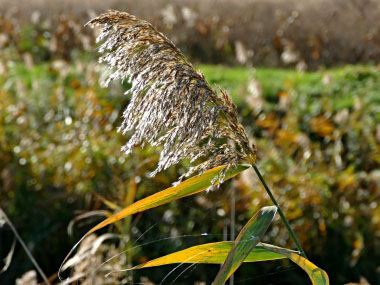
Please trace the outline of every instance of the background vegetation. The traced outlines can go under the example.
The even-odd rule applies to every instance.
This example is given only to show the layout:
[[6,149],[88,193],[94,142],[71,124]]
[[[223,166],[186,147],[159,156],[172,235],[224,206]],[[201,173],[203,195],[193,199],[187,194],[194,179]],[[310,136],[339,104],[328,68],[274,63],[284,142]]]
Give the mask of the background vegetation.
[[[143,197],[168,187],[184,170],[186,163],[173,167],[151,179],[146,175],[153,170],[158,159],[156,151],[148,147],[125,158],[119,150],[126,140],[115,131],[120,122],[121,111],[128,102],[128,96],[122,95],[129,87],[128,83],[115,84],[103,89],[104,66],[97,64],[92,32],[82,26],[90,17],[108,8],[119,8],[143,17],[155,23],[193,59],[198,61],[198,68],[204,72],[209,82],[227,89],[238,106],[242,122],[259,149],[259,164],[310,258],[329,273],[332,284],[355,282],[380,283],[380,171],[380,69],[375,63],[379,60],[379,28],[375,18],[380,12],[378,1],[322,1],[312,2],[273,1],[262,3],[251,1],[221,2],[216,10],[212,2],[183,2],[143,1],[138,5],[115,1],[105,8],[102,2],[81,3],[79,7],[69,1],[51,7],[43,1],[16,1],[14,5],[4,0],[0,6],[0,205],[9,216],[44,270],[52,279],[65,255],[78,238],[103,217]],[[142,247],[114,261],[111,268],[123,268],[194,244],[230,239],[232,218],[236,233],[258,209],[271,203],[251,171],[247,171],[217,191],[188,198],[137,215],[99,233],[113,232],[122,236],[118,241],[105,243],[97,259],[88,261],[99,265],[105,258],[136,245],[171,237]],[[236,274],[235,281],[243,283],[300,284],[309,280],[302,271],[283,260],[263,264],[243,265]],[[17,246],[10,268],[0,276],[0,284],[11,284],[25,272],[33,268],[21,248]],[[202,281],[209,283],[218,271],[219,266],[197,266],[195,270],[184,275],[176,283],[187,284]],[[266,240],[282,246],[293,246],[283,225],[278,219],[270,228]],[[160,268],[134,272],[134,281],[159,283],[172,268]],[[4,257],[11,247],[13,235],[6,225],[0,228],[0,258]],[[203,64],[207,62],[231,64],[236,66]],[[80,218],[83,213],[93,213],[87,218]],[[337,67],[344,62],[357,64]],[[66,233],[71,220],[72,230]],[[182,235],[194,235],[181,238],[174,238]]]

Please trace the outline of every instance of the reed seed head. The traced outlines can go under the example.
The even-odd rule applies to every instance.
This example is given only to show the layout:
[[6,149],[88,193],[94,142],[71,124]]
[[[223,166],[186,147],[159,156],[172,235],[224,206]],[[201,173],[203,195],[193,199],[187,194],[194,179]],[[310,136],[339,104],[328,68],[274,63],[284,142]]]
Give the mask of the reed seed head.
[[[195,70],[176,46],[167,38],[149,23],[125,12],[110,10],[87,23],[92,27],[100,25],[101,31],[96,42],[102,42],[99,48],[100,53],[106,53],[100,58],[100,62],[106,62],[114,72],[108,77],[108,82],[117,79],[129,81],[133,86],[126,92],[131,94],[131,99],[123,114],[124,119],[118,130],[124,134],[128,133],[132,136],[121,149],[128,155],[135,146],[144,146],[146,142],[153,146],[162,146],[157,168],[152,172],[152,176],[186,158],[190,158],[192,163],[201,157],[208,158],[204,162],[192,167],[180,179],[195,173],[200,173],[214,167],[227,164],[227,168],[247,160],[254,163],[255,157],[255,145],[250,145],[245,131],[238,121],[237,107],[233,103],[225,91],[220,89],[216,90],[212,89],[201,72]],[[218,179],[224,179],[223,173]]]

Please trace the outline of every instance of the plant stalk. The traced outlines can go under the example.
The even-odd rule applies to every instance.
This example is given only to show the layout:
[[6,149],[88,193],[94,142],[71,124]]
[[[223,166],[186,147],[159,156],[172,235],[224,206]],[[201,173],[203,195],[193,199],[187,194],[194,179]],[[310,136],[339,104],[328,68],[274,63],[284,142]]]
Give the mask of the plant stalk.
[[302,247],[295,234],[285,216],[283,212],[272,193],[261,174],[256,165],[252,163],[252,166],[256,173],[273,203],[277,208],[278,212],[288,231],[296,245],[297,249],[299,250],[301,255],[306,258],[308,258],[307,257]]
[[41,276],[44,281],[46,285],[50,285],[51,284],[46,276],[40,267],[30,251],[26,245],[23,241],[16,229],[12,223],[9,219],[5,212],[0,208],[0,217],[2,216],[5,221],[9,226],[13,232],[16,238],[20,243],[25,251],[27,255]]

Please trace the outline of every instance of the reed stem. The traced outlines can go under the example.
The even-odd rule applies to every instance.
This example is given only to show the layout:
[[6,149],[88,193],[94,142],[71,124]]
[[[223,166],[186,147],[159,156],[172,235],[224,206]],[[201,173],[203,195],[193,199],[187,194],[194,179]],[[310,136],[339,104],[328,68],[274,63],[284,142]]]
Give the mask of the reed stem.
[[260,172],[255,164],[251,164],[256,173],[273,203],[277,208],[279,214],[287,229],[289,233],[296,245],[296,246],[300,252],[300,253],[303,257],[307,258],[307,257],[302,247],[295,234],[285,216],[282,210],[276,200],[274,196],[266,183]]
[[17,240],[18,240],[25,251],[27,255],[41,276],[45,283],[45,285],[49,285],[51,284],[41,268],[40,267],[30,251],[20,236],[18,232],[12,223],[9,219],[5,212],[0,208],[0,218],[2,217],[11,229],[13,232]]

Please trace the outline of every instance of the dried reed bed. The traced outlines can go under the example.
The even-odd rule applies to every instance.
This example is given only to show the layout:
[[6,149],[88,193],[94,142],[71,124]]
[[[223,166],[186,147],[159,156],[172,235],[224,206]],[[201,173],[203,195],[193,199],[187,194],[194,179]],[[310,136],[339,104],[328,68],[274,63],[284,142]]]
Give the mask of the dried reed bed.
[[[320,65],[329,66],[346,63],[369,62],[378,62],[380,57],[380,24],[377,20],[380,15],[380,2],[375,0],[329,1],[325,0],[311,1],[287,1],[283,0],[261,1],[256,0],[226,1],[197,0],[193,1],[129,1],[83,1],[79,3],[71,0],[56,2],[40,0],[27,1],[19,0],[15,1],[1,1],[0,6],[2,18],[13,17],[12,24],[16,26],[30,21],[31,11],[39,11],[41,24],[44,18],[52,21],[52,31],[63,18],[75,19],[79,27],[76,31],[88,35],[89,31],[83,31],[82,24],[97,14],[111,8],[129,12],[154,24],[188,55],[202,61],[235,63],[274,66],[297,66],[301,69],[314,68]],[[73,44],[74,47],[84,48],[78,35],[78,44]],[[67,49],[73,48],[67,44]]]

